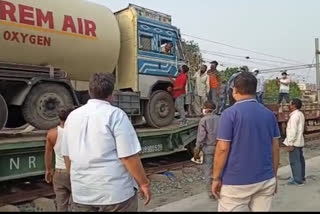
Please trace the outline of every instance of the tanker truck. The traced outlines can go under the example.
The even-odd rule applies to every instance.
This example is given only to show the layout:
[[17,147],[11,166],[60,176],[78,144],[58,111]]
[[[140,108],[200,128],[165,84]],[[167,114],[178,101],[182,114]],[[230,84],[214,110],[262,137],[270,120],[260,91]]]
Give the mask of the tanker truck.
[[[145,120],[149,126],[157,128],[166,126],[173,122],[175,112],[174,103],[171,95],[166,91],[171,84],[168,75],[175,77],[178,73],[178,67],[184,63],[179,29],[171,24],[171,16],[131,4],[126,8],[115,13],[111,12],[108,8],[85,0],[0,0],[0,129],[5,127],[12,128],[28,123],[39,129],[46,130],[58,124],[57,110],[60,106],[77,105],[85,104],[89,98],[88,92],[89,78],[94,72],[106,72],[115,74],[116,84],[114,104],[124,110],[135,124]],[[171,51],[164,51],[165,44],[171,44]]]

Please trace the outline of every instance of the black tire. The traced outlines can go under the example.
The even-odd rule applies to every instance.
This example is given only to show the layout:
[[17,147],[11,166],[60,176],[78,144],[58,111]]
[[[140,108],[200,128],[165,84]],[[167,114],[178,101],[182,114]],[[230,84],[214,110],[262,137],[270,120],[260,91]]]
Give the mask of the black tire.
[[8,116],[8,108],[5,100],[0,94],[0,130],[4,128],[7,122]]
[[158,128],[166,126],[172,123],[174,116],[175,111],[174,102],[172,97],[168,92],[160,90],[158,90],[153,93],[146,105],[145,111],[144,115],[148,125],[152,126],[150,127]]
[[43,130],[49,129],[54,127],[59,124],[59,119],[57,113],[59,108],[65,106],[73,106],[74,104],[73,99],[68,89],[63,86],[59,84],[53,83],[41,83],[43,84],[36,85],[27,96],[23,106],[22,111],[24,118],[28,123],[37,128]]

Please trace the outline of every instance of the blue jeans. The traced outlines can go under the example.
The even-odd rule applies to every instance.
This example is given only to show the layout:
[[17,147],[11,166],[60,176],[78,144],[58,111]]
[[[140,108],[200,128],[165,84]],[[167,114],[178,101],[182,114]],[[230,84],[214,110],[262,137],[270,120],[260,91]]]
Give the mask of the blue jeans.
[[264,104],[263,100],[263,96],[264,92],[257,92],[256,94],[256,98],[259,103],[263,105]]
[[282,104],[281,103],[284,98],[287,104],[290,102],[290,98],[289,93],[280,93],[279,96],[278,104]]
[[221,99],[220,102],[220,108],[218,109],[218,113],[221,114],[224,110],[226,106],[226,102],[227,98],[225,94],[222,98],[219,99]]
[[294,147],[294,150],[291,152],[289,152],[289,159],[292,172],[292,175],[295,182],[300,184],[304,182],[305,180],[305,160],[303,154],[303,148],[301,147]]

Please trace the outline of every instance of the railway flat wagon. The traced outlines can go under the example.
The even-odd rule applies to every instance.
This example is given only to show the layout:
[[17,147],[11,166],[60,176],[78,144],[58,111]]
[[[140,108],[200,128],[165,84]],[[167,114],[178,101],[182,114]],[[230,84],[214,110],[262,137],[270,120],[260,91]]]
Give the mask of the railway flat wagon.
[[[301,109],[304,114],[306,122],[305,125],[305,133],[318,132],[320,131],[320,105],[316,103],[307,103],[303,105],[302,109]],[[289,105],[288,105],[269,104],[265,106],[270,109],[270,110],[274,112],[277,118],[280,130],[283,137],[286,135],[286,125],[289,119],[290,115]]]
[[[46,131],[41,131],[21,132],[21,130],[15,130],[11,129],[9,130],[3,130],[0,134],[0,182],[31,177],[44,175],[45,171],[44,159]],[[199,119],[191,119],[187,127],[179,127],[177,124],[173,124],[164,128],[157,129],[151,128],[137,128],[136,130],[141,144],[142,150],[140,154],[142,158],[147,158],[167,155],[186,150],[196,139],[198,123]]]

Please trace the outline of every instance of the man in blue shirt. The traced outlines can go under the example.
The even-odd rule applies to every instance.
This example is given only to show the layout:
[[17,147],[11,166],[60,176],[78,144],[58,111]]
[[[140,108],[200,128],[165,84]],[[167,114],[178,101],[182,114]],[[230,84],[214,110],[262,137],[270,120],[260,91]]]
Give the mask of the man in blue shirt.
[[279,161],[279,142],[280,134],[277,121],[274,114],[255,100],[257,80],[250,72],[243,72],[236,77],[234,82],[233,95],[236,102],[233,106],[225,110],[222,115],[220,120],[217,137],[217,142],[214,160],[213,175],[212,192],[219,200],[218,211],[256,211],[270,211],[272,199],[277,190],[277,183],[276,179]]

